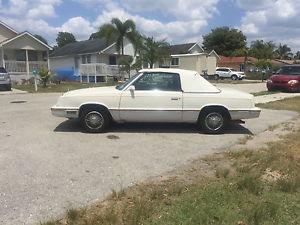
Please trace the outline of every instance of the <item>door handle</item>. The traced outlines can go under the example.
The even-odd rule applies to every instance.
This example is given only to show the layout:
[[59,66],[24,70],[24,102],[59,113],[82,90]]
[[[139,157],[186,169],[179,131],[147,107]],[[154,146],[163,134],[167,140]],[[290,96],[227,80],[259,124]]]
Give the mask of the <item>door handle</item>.
[[180,100],[180,98],[178,97],[172,97],[171,100]]

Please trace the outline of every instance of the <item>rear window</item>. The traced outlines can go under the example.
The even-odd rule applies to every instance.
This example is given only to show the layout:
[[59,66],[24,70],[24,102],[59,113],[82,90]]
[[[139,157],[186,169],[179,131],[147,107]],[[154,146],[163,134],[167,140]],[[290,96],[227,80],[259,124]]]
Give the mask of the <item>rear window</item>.
[[278,72],[278,74],[289,75],[300,75],[300,66],[284,66],[286,67],[282,67]]
[[4,69],[6,68],[0,67],[0,73],[6,73],[8,72]]

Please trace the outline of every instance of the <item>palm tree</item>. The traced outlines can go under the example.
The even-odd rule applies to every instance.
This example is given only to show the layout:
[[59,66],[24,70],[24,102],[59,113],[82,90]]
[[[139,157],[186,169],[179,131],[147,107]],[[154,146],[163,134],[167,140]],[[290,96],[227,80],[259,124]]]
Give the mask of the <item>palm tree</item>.
[[283,45],[280,43],[277,50],[276,49],[276,53],[279,59],[289,59],[291,55],[290,56],[291,50],[292,49],[285,44]]
[[124,22],[117,18],[113,18],[110,23],[103,24],[99,29],[98,34],[93,34],[93,39],[97,36],[101,38],[106,38],[107,41],[112,41],[116,43],[116,48],[119,53],[121,52],[121,55],[124,56],[124,39],[127,38],[134,46],[138,35],[134,21],[133,21],[129,19]]
[[144,38],[143,45],[142,49],[141,54],[143,61],[149,64],[151,69],[154,65],[156,62],[160,63],[169,58],[170,58],[170,44],[163,40],[159,41],[154,41],[156,40],[152,37],[146,37],[148,38]]

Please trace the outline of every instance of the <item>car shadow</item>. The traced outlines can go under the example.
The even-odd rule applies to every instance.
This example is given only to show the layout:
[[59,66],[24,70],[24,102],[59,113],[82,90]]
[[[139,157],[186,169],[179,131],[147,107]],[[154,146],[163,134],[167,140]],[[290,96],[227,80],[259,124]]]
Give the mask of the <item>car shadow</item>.
[[[127,123],[121,124],[113,123],[108,130],[108,132],[119,133],[204,133],[194,124],[187,124],[165,123]],[[59,124],[54,130],[54,132],[80,132],[85,133],[83,129],[81,128],[79,120],[74,119],[72,120],[67,120]],[[239,124],[232,123],[228,125],[228,126],[224,132],[226,134],[241,134],[254,135],[251,131],[245,127]]]

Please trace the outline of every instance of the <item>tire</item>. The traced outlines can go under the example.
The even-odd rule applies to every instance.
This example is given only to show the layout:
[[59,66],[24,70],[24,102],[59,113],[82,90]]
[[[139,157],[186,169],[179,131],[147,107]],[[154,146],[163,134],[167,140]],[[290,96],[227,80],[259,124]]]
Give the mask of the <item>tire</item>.
[[11,91],[11,85],[10,84],[6,86],[6,91]]
[[203,133],[212,134],[219,134],[223,132],[225,127],[226,127],[228,118],[225,113],[224,110],[218,109],[208,109],[210,110],[206,110],[200,114],[199,118],[199,122],[200,128],[205,132]]
[[108,127],[110,123],[110,118],[109,114],[106,110],[102,110],[98,108],[94,107],[90,107],[90,108],[83,109],[80,116],[80,121],[82,126],[87,132],[92,133],[101,133],[105,132]]
[[238,80],[238,76],[236,75],[232,75],[231,78],[233,80]]
[[219,80],[220,78],[221,77],[217,74],[214,75],[214,80]]

